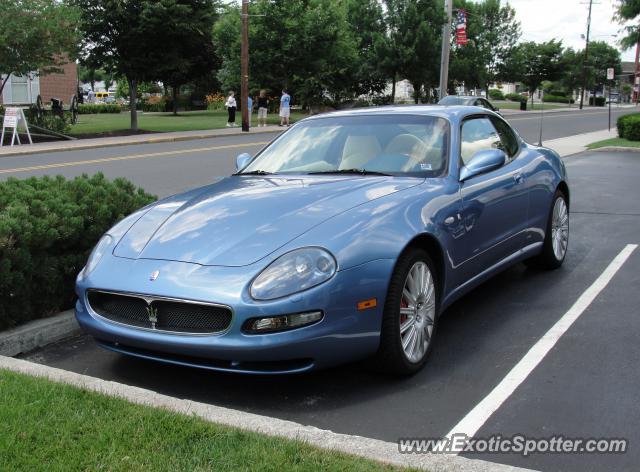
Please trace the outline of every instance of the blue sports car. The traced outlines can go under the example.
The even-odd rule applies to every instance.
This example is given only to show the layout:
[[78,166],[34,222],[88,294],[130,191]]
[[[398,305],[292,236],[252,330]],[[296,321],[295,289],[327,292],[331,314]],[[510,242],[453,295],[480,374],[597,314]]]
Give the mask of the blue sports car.
[[247,153],[237,157],[237,173],[204,187],[158,201],[123,219],[102,237],[77,279],[77,318],[81,326],[104,348],[142,358],[214,370],[258,374],[297,373],[372,356],[377,366],[395,374],[413,374],[423,366],[435,340],[439,315],[454,301],[496,273],[520,261],[555,269],[564,262],[569,236],[569,190],[564,163],[554,151],[525,143],[498,114],[475,107],[421,107],[415,106],[356,110],[325,114],[300,121],[252,158]]

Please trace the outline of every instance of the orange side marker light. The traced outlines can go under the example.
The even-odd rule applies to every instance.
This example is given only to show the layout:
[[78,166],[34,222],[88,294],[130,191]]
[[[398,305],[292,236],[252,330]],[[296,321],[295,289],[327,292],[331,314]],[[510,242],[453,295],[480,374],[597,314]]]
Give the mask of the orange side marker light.
[[373,299],[366,300],[359,302],[357,306],[359,311],[363,311],[371,308],[375,308],[377,305],[377,299],[375,298],[371,298]]

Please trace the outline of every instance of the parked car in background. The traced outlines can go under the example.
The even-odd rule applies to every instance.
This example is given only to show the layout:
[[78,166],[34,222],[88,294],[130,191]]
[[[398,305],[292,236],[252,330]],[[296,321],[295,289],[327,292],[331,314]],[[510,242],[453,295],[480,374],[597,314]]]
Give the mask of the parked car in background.
[[175,364],[222,371],[257,374],[297,373],[374,356],[376,366],[394,374],[413,374],[422,368],[433,346],[440,314],[453,302],[495,274],[522,260],[552,269],[562,266],[568,248],[570,195],[564,163],[554,151],[525,143],[506,121],[492,111],[466,106],[414,106],[360,109],[316,115],[296,123],[254,157],[242,153],[236,160],[237,173],[200,188],[155,202],[120,221],[101,238],[78,277],[76,315],[81,327],[106,349],[133,356]]
[[456,105],[461,106],[478,106],[494,112],[499,112],[499,108],[494,106],[486,99],[482,97],[470,96],[462,96],[450,95],[445,97],[438,102],[439,105],[448,106]]

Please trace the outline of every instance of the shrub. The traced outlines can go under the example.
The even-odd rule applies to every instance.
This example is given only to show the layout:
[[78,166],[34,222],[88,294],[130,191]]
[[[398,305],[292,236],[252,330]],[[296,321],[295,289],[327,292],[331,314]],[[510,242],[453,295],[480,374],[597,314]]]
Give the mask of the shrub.
[[62,116],[56,115],[49,111],[47,111],[38,116],[38,112],[36,107],[33,104],[30,108],[25,110],[25,116],[29,125],[38,127],[58,133],[67,134],[71,129],[70,120],[70,112],[63,112]]
[[80,104],[78,112],[80,114],[93,114],[112,113],[116,114],[121,112],[122,108],[117,104],[113,103],[109,104],[95,104],[87,103],[85,104]]
[[42,318],[72,307],[74,300],[74,281],[77,274],[82,269],[91,250],[103,233],[120,219],[155,199],[123,178],[108,182],[101,173],[90,177],[84,175],[71,180],[66,180],[60,176],[53,178],[48,177],[20,180],[13,178],[0,183],[0,330],[9,328],[33,319]]
[[505,96],[501,90],[497,89],[490,89],[489,91],[489,95],[490,99],[495,100],[504,100]]
[[592,106],[604,107],[606,103],[606,101],[605,97],[590,97],[589,100],[589,105]]
[[633,141],[640,141],[640,113],[634,113],[632,114],[624,115],[618,118],[617,123],[618,134],[620,138],[624,138]]
[[143,112],[163,112],[167,111],[167,98],[164,96],[150,96],[143,102],[142,107]]
[[565,103],[567,104],[571,103],[571,99],[569,97],[556,95],[549,94],[545,94],[543,97],[543,102]]
[[509,93],[505,95],[505,98],[510,101],[520,102],[527,101],[527,98],[520,94],[516,93]]

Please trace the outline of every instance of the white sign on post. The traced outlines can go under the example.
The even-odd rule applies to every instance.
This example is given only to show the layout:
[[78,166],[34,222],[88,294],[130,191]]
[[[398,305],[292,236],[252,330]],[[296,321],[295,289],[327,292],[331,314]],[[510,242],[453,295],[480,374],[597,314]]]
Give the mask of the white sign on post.
[[608,68],[607,71],[607,80],[613,80],[614,78],[614,68]]
[[22,123],[26,131],[30,144],[33,144],[27,121],[22,108],[12,107],[7,107],[5,111],[3,122],[2,132],[0,138],[0,148],[3,144],[6,130],[14,129],[12,130],[11,146],[13,146],[16,139],[18,144],[22,144],[18,132],[19,125]]

